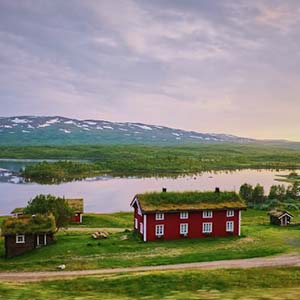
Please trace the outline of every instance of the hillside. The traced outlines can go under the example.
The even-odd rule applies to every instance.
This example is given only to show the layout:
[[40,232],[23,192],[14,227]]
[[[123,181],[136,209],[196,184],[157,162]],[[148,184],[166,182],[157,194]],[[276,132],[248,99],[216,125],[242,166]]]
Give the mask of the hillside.
[[20,116],[18,117],[10,117],[0,118],[0,145],[67,145],[90,144],[143,144],[172,145],[188,143],[245,143],[254,142],[255,140],[224,134],[213,134],[194,132],[154,125],[150,125],[139,123],[122,123],[99,120],[79,120],[62,117],[46,117]]

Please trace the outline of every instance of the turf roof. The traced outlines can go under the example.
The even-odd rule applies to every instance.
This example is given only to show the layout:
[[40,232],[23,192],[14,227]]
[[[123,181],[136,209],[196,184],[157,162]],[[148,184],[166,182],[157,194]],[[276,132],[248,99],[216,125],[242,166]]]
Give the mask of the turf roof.
[[11,213],[11,214],[22,213],[23,213],[23,212],[25,208],[23,207],[18,207],[14,209]]
[[201,192],[196,191],[192,192],[163,192],[157,193],[157,192],[141,194],[136,195],[139,201],[142,211],[164,211],[195,210],[218,209],[246,209],[246,206],[244,202],[237,193],[233,192]]
[[270,213],[267,213],[271,216],[273,216],[278,218],[285,214],[288,214],[293,217],[293,215],[289,212],[285,210],[278,209],[274,209],[268,212]]
[[55,232],[56,228],[54,216],[52,215],[41,214],[37,214],[34,216],[26,215],[16,218],[12,217],[7,219],[3,221],[1,231],[2,229],[2,235],[27,234]]
[[75,213],[82,213],[84,209],[83,200],[84,199],[64,199],[66,200],[68,204]]

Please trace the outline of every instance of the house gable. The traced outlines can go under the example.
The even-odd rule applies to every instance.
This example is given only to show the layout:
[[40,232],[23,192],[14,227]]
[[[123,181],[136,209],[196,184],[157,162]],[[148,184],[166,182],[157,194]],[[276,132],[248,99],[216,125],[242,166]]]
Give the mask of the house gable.
[[137,213],[141,216],[142,216],[142,211],[139,200],[137,196],[135,196],[130,205],[130,206],[134,208],[136,205],[137,209]]

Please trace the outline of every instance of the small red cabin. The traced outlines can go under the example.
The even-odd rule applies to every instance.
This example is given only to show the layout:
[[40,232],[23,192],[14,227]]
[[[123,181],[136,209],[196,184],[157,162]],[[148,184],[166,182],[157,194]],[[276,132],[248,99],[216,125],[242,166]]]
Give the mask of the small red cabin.
[[215,192],[168,192],[164,189],[162,193],[149,193],[136,195],[132,201],[130,206],[134,208],[134,227],[141,235],[144,241],[152,241],[160,239],[169,240],[184,238],[223,237],[230,236],[239,236],[241,233],[241,210],[247,209],[239,195],[234,192],[220,192],[218,188]]
[[70,207],[73,211],[74,214],[73,215],[71,218],[71,222],[74,223],[82,223],[82,217],[84,209],[83,199],[66,199],[67,202]]

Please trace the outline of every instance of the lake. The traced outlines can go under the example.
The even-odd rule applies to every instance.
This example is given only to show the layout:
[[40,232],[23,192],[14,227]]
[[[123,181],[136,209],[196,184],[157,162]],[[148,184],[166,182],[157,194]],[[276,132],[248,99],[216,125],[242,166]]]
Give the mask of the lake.
[[[29,200],[39,194],[52,194],[58,196],[69,198],[84,198],[86,212],[105,212],[130,211],[129,204],[136,193],[140,193],[152,191],[160,191],[164,186],[170,191],[201,190],[214,190],[216,186],[223,190],[239,190],[240,185],[246,182],[254,185],[258,183],[262,184],[267,192],[272,184],[280,184],[275,181],[275,175],[280,174],[287,174],[291,171],[287,170],[276,171],[274,170],[246,170],[232,171],[205,172],[200,175],[188,176],[181,176],[177,178],[159,178],[154,177],[146,178],[135,178],[104,177],[54,185],[42,185],[34,183],[18,183],[18,180],[13,180],[9,182],[0,181],[0,215],[7,214],[16,207],[24,207]],[[0,163],[0,168],[8,169],[9,164],[11,170],[15,170],[20,167],[24,167],[33,161],[2,161]]]

